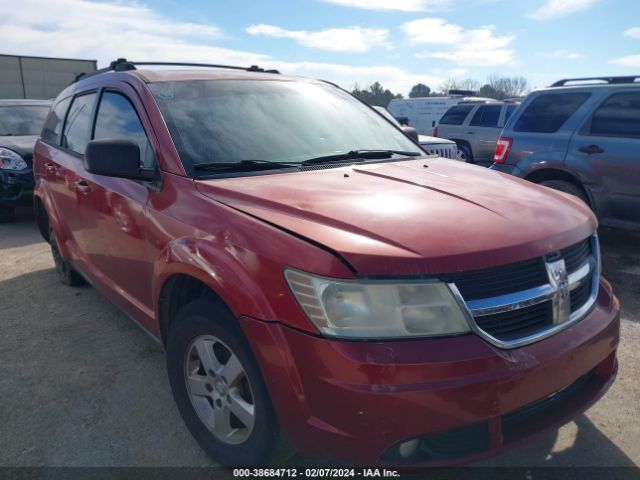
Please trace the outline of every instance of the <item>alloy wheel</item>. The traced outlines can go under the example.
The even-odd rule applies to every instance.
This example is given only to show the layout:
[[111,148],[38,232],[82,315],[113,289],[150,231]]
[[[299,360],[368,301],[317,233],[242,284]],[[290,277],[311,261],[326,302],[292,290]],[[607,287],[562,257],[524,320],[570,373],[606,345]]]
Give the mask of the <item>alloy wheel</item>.
[[201,421],[219,441],[232,445],[237,445],[245,442],[253,430],[256,415],[254,397],[246,372],[239,359],[226,344],[214,336],[204,335],[195,338],[186,350],[184,377],[191,404]]

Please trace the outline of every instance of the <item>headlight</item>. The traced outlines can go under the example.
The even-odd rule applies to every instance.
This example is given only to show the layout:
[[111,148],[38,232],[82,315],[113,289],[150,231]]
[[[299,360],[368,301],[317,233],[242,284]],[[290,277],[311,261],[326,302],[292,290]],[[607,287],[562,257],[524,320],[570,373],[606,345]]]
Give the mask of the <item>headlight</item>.
[[9,149],[4,148],[0,148],[0,169],[7,170],[25,170],[28,166],[27,164],[21,156],[15,152]]
[[299,304],[309,318],[324,335],[343,338],[395,338],[437,336],[467,333],[470,329],[466,316],[447,284],[436,281],[353,281],[334,279],[316,276],[294,270],[286,269],[285,277]]

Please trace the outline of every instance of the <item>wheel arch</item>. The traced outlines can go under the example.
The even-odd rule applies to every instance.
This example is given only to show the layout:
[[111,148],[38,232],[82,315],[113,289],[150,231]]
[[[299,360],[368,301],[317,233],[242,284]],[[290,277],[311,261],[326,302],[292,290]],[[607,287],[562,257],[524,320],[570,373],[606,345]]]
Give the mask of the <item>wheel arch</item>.
[[244,315],[263,320],[272,320],[275,315],[261,288],[246,269],[228,256],[227,252],[218,252],[212,244],[195,239],[179,238],[167,245],[154,267],[154,294],[159,331],[161,340],[164,346],[173,319],[180,308],[198,298],[206,298],[214,301],[230,312],[233,317],[237,319]]
[[584,185],[577,176],[568,171],[555,168],[544,168],[535,170],[527,174],[524,179],[532,182],[533,183],[539,183],[546,180],[562,180],[573,184],[582,191],[589,202],[589,207],[593,209],[594,205],[593,198],[590,191]]

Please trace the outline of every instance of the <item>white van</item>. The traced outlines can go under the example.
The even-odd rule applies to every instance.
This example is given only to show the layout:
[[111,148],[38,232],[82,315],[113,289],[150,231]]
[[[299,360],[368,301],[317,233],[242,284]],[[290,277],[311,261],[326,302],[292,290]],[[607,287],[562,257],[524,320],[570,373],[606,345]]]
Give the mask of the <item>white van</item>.
[[408,125],[415,128],[419,134],[426,135],[431,135],[434,127],[449,108],[462,102],[494,102],[497,100],[480,97],[474,97],[450,94],[448,97],[424,97],[405,99],[392,99],[386,108],[394,117],[402,122],[405,117],[408,121]]

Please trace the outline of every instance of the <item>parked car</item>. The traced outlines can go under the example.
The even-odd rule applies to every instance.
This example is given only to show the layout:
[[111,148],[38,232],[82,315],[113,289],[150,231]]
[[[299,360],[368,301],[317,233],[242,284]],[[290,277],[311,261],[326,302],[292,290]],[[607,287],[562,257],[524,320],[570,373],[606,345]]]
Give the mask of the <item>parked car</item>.
[[[419,143],[419,144],[427,153],[449,159],[458,159],[458,151],[455,142],[445,139],[424,135],[420,135],[414,130],[414,134],[410,136]],[[407,128],[412,128],[401,124],[388,110],[380,106],[372,106],[374,108],[392,123],[407,133]]]
[[85,76],[59,94],[35,151],[37,222],[49,242],[59,277],[70,286],[84,278],[164,345],[171,388],[185,423],[202,448],[223,465],[253,466],[288,456],[291,445],[307,453],[338,457],[355,464],[417,467],[460,462],[487,456],[572,419],[599,399],[615,380],[620,308],[609,284],[600,276],[596,218],[581,200],[491,170],[427,156],[401,132],[347,92],[325,82],[285,76],[255,67],[200,70],[146,70],[122,59],[95,74]]
[[433,131],[433,135],[455,141],[457,145],[460,160],[489,166],[493,161],[496,144],[503,127],[517,107],[518,103],[493,101],[479,101],[475,100],[460,103],[450,108],[444,115]]
[[640,230],[640,76],[560,80],[550,87],[531,93],[508,123],[496,148],[493,168],[579,197],[592,208],[603,226]]
[[51,105],[51,101],[31,100],[21,100],[0,100],[0,221],[6,221],[13,218],[16,206],[32,204],[33,199],[32,195],[34,184],[32,165],[33,149]]
[[437,124],[449,108],[462,102],[477,101],[491,101],[491,99],[480,97],[472,96],[472,92],[456,91],[449,91],[448,97],[422,97],[402,99],[395,99],[391,100],[387,107],[390,113],[403,124],[415,127],[419,134],[430,135],[435,124]]

